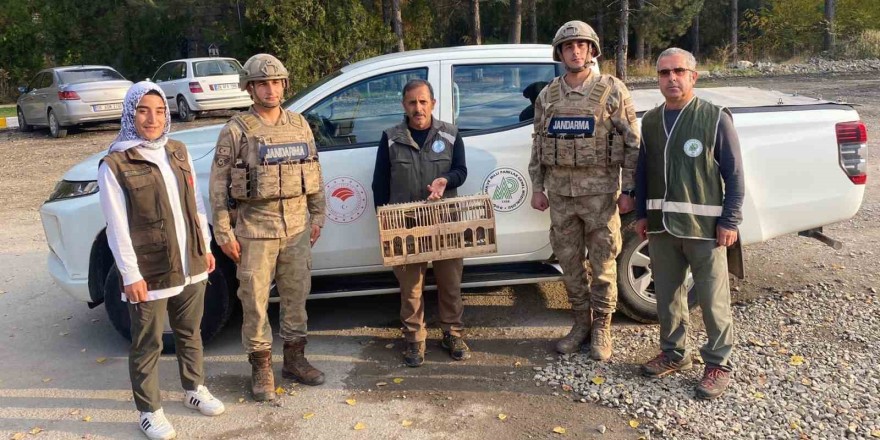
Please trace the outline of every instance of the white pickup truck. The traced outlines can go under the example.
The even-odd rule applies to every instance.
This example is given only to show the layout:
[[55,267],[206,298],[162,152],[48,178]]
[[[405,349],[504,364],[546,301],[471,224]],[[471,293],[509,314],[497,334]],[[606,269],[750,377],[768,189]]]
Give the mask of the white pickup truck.
[[[466,259],[463,287],[494,286],[550,281],[560,278],[548,240],[549,214],[530,209],[531,185],[527,170],[533,129],[528,96],[560,73],[560,66],[552,60],[550,45],[501,45],[420,50],[382,56],[349,65],[295,95],[284,106],[305,115],[313,127],[323,164],[328,220],[313,253],[313,298],[320,298],[397,292],[397,285],[389,270],[381,265],[377,225],[370,187],[377,144],[382,130],[402,120],[400,88],[410,78],[424,78],[433,84],[437,101],[433,116],[459,126],[466,146],[469,175],[459,194],[489,193],[497,213],[497,254]],[[697,89],[697,95],[731,109],[741,142],[747,187],[740,235],[744,244],[760,242],[785,234],[800,233],[838,244],[820,233],[823,226],[851,218],[860,208],[866,181],[866,131],[856,111],[849,105],[741,87]],[[48,269],[61,288],[93,307],[103,303],[115,328],[127,337],[129,322],[118,291],[118,277],[108,245],[95,182],[100,152],[69,170],[40,211],[49,247]],[[656,319],[647,246],[632,232],[633,215],[624,216],[624,248],[618,260],[621,311],[645,323]],[[223,327],[234,308],[236,283],[234,265],[214,246],[220,269],[212,273],[201,328],[206,341]],[[185,143],[191,152],[204,197],[219,125],[172,133],[172,137]],[[637,110],[642,113],[663,101],[658,89],[633,91]]]

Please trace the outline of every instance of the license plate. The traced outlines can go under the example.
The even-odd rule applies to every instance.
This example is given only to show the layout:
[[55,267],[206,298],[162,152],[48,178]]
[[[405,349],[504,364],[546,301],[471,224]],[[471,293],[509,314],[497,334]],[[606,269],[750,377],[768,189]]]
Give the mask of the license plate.
[[215,91],[225,90],[238,89],[240,84],[236,83],[225,83],[221,84],[216,84],[211,87]]
[[122,103],[114,103],[110,104],[105,104],[93,105],[93,111],[99,112],[104,111],[114,110],[118,110],[122,108]]

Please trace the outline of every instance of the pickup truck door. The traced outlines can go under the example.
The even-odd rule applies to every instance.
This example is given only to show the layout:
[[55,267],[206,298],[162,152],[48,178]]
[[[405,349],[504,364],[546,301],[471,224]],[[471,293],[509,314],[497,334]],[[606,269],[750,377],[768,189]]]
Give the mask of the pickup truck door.
[[455,123],[461,132],[466,147],[468,179],[458,192],[462,195],[481,193],[489,194],[495,207],[498,244],[498,254],[472,259],[484,263],[522,260],[522,255],[537,252],[548,246],[549,213],[532,209],[530,203],[532,188],[528,167],[532,146],[533,120],[533,106],[529,96],[537,97],[537,93],[557,75],[557,64],[542,59],[532,62],[496,60],[465,59],[441,61],[441,90],[452,92],[441,94],[443,101],[441,119]]
[[[402,121],[403,114],[400,91],[407,80],[415,78],[427,79],[434,85],[439,84],[439,62],[425,62],[369,70],[351,77],[308,102],[297,102],[292,110],[301,112],[309,122],[316,140],[322,165],[327,205],[327,218],[319,241],[312,250],[313,269],[333,271],[338,268],[350,273],[352,267],[361,267],[366,271],[382,269],[379,247],[378,229],[371,187],[378,142],[384,130]],[[439,109],[435,107],[434,117],[439,117]],[[444,93],[435,86],[435,95]]]

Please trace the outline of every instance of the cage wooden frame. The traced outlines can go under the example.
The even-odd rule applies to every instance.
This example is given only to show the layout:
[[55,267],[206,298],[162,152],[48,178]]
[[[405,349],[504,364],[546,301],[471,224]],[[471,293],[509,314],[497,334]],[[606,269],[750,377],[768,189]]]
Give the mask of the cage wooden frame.
[[494,208],[487,194],[450,198],[437,201],[386,205],[378,208],[377,213],[380,241],[380,252],[385,266],[391,266],[473,256],[497,252],[497,239]]

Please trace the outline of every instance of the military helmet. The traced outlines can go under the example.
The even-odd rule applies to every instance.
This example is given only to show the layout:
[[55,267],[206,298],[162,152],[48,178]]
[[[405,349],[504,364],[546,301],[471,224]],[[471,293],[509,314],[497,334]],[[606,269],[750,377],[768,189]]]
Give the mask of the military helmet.
[[591,26],[582,21],[574,20],[576,21],[570,21],[562,25],[556,33],[552,43],[553,49],[553,59],[558,62],[562,61],[560,55],[562,44],[569,41],[578,40],[585,40],[591,42],[594,48],[593,58],[598,58],[601,54],[601,50],[598,36]]
[[289,72],[277,58],[268,54],[256,54],[248,59],[243,66],[243,70],[240,75],[240,89],[245,92],[248,82],[262,80],[283,79],[286,89],[289,76]]

